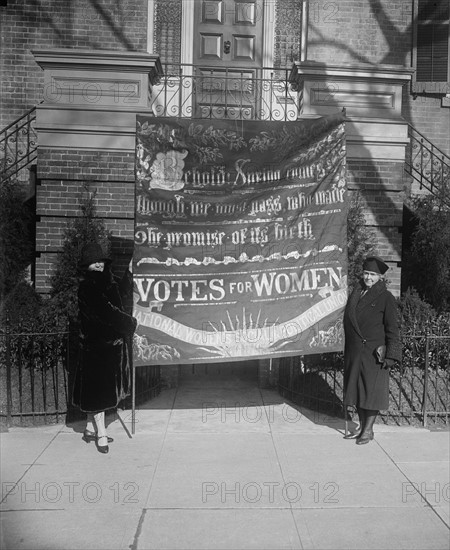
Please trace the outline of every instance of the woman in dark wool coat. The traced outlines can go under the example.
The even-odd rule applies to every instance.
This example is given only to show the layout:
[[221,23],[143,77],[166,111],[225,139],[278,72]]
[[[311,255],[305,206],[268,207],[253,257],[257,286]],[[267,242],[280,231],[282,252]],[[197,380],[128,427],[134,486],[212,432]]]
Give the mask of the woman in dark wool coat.
[[344,406],[356,406],[360,425],[357,433],[345,435],[345,439],[356,439],[356,443],[360,445],[368,443],[374,438],[373,427],[378,412],[389,408],[389,368],[401,359],[401,344],[398,325],[397,306],[394,296],[387,290],[383,276],[389,268],[380,257],[370,256],[363,262],[363,279],[352,292],[347,303],[344,315],[345,347],[344,354]]
[[92,243],[85,246],[82,251],[80,265],[83,272],[83,277],[79,285],[78,296],[80,331],[80,356],[74,384],[73,403],[88,414],[86,427],[82,439],[87,442],[95,441],[98,451],[102,453],[109,453],[109,444],[113,440],[107,436],[105,422],[105,411],[116,408],[120,401],[130,394],[130,368],[131,336],[135,330],[137,323],[136,319],[124,311],[122,299],[126,287],[132,287],[131,275],[128,270],[120,285],[110,270],[111,260],[105,256],[100,245]]

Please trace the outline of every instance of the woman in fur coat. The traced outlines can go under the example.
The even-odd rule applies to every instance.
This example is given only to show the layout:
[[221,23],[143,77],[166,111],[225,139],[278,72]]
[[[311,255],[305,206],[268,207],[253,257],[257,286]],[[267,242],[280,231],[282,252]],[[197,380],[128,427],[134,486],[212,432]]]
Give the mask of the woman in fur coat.
[[137,323],[136,319],[124,311],[122,299],[126,285],[131,286],[131,275],[128,270],[120,285],[111,273],[110,266],[111,260],[105,256],[100,245],[93,243],[85,246],[82,251],[80,265],[84,274],[79,286],[78,295],[80,330],[80,356],[74,384],[73,403],[88,414],[87,423],[83,438],[86,442],[95,441],[98,451],[106,454],[109,450],[108,444],[113,440],[107,436],[105,422],[105,410],[116,408],[120,401],[130,394],[130,371],[131,337],[135,330]]
[[387,290],[383,277],[388,268],[381,258],[372,255],[363,262],[363,279],[351,293],[344,314],[345,347],[344,352],[344,406],[356,406],[360,425],[357,433],[345,435],[345,439],[356,439],[357,444],[366,444],[373,439],[373,426],[378,412],[389,408],[389,368],[401,359],[401,346],[398,323],[397,306],[394,296]]

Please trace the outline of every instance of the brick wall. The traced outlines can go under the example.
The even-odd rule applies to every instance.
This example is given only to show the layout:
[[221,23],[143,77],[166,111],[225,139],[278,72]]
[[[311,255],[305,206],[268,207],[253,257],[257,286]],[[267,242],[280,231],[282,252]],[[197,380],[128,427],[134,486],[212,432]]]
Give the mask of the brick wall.
[[134,152],[120,152],[79,150],[71,148],[70,151],[40,147],[38,151],[38,170],[37,175],[39,179],[57,180],[61,179],[83,181],[87,180],[106,181],[123,181],[134,182]]
[[132,254],[134,226],[134,153],[73,150],[69,152],[41,147],[38,152],[38,184],[36,188],[36,213],[38,217],[36,225],[36,287],[39,292],[48,292],[50,277],[53,271],[55,258],[62,245],[65,230],[75,218],[81,214],[79,207],[81,198],[86,191],[83,184],[89,181],[89,190],[96,193],[95,201],[98,217],[104,220],[105,226],[112,233],[112,255],[114,259],[113,268],[119,273],[123,272]]
[[348,161],[347,170],[348,183],[350,194],[359,192],[365,213],[366,224],[373,234],[376,251],[391,267],[388,273],[389,287],[395,296],[400,296],[400,281],[401,271],[400,267],[402,248],[402,237],[401,230],[403,222],[403,205],[405,193],[404,189],[405,181],[403,162],[375,162],[367,160]]
[[437,147],[443,151],[446,155],[450,156],[450,107],[441,107],[442,101],[442,95],[423,94],[415,96],[416,98],[410,94],[409,88],[405,87],[405,94],[403,106],[403,116],[421,133]]
[[366,0],[341,0],[337,2],[329,2],[325,0],[313,0],[309,5],[308,48],[308,60],[312,60],[332,64],[353,63],[360,62],[401,65],[409,65],[409,58],[411,50],[410,26],[412,14],[412,2],[405,0],[394,2],[390,0],[381,0],[377,3]]
[[1,49],[1,60],[2,68],[0,111],[0,128],[5,127],[42,100],[43,74],[31,54],[32,49],[66,48],[147,51],[147,2],[143,0],[78,0],[74,1],[60,0],[8,0],[7,6],[0,7]]
[[[73,219],[69,217],[63,218],[49,217],[37,223],[36,230],[38,244],[36,248],[38,256],[36,259],[35,274],[35,285],[38,292],[42,294],[47,294],[50,290],[50,278],[54,271],[55,263],[58,252],[58,247],[62,242],[62,235]],[[123,274],[131,258],[133,249],[133,244],[134,224],[133,220],[118,220],[104,219],[106,229],[112,231],[112,252],[113,262],[112,267],[114,272],[118,275]],[[37,250],[40,246],[41,251]]]
[[[308,59],[329,64],[355,63],[388,64],[410,67],[412,59],[412,10],[413,2],[409,0],[394,2],[387,0],[381,0],[376,4],[367,0],[349,0],[337,2],[329,2],[325,0],[315,0],[309,3]],[[414,100],[410,90],[410,85],[406,85],[404,89],[402,114],[406,119],[446,154],[450,156],[450,108],[441,107],[441,95],[418,95]]]

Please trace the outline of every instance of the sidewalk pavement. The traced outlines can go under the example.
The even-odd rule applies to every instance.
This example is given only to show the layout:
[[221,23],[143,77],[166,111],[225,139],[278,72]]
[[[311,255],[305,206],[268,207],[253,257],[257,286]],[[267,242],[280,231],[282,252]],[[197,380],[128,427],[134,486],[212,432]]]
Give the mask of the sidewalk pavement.
[[166,390],[136,411],[136,433],[131,437],[131,412],[122,410],[108,417],[108,432],[114,439],[108,455],[100,454],[93,443],[87,444],[81,439],[83,423],[12,429],[1,435],[1,474],[2,478],[1,543],[2,549],[132,549],[401,549],[449,549],[450,541],[449,431],[432,432],[421,428],[376,425],[375,440],[363,447],[343,438],[344,421],[302,410],[279,396],[276,391],[262,390],[247,381],[187,383],[177,389]]

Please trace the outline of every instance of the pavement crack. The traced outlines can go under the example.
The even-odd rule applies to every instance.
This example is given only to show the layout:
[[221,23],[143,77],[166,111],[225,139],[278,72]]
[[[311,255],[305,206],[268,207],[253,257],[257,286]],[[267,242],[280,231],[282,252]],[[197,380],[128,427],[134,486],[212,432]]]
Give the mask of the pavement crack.
[[13,492],[26,475],[34,465],[42,465],[38,463],[39,459],[54,441],[60,433],[62,433],[65,427],[64,425],[51,439],[43,449],[32,463],[28,465],[21,477],[17,481],[2,497],[0,504],[3,504],[11,493]]

